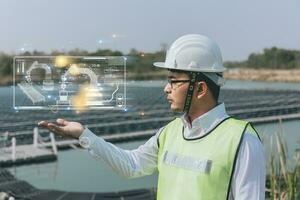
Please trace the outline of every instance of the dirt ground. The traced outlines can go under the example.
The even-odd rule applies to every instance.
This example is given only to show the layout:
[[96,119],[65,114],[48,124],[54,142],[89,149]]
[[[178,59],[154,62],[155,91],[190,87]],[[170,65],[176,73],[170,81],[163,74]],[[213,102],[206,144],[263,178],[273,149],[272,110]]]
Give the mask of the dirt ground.
[[225,79],[240,80],[247,80],[258,81],[279,82],[300,82],[300,69],[282,70],[262,69],[253,69],[247,68],[249,69],[231,69],[227,70],[224,74]]

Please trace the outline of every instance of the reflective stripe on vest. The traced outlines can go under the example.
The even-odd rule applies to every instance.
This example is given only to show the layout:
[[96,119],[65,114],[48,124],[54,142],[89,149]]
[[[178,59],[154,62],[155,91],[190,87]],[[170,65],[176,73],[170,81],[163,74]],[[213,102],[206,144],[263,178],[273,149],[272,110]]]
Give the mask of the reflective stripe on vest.
[[177,118],[165,126],[159,137],[158,168],[159,173],[157,195],[157,200],[224,200],[228,198],[232,176],[234,169],[237,153],[245,131],[259,137],[257,133],[249,123],[231,118],[226,119],[215,128],[208,134],[198,139],[192,140],[186,140],[183,136],[183,125],[181,119]]

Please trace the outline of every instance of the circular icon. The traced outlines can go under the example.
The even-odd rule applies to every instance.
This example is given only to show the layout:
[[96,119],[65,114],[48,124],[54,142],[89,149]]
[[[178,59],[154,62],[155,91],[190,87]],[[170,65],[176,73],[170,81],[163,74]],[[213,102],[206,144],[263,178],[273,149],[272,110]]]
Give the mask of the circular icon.
[[61,77],[62,81],[66,81],[67,79],[65,75],[62,75]]
[[66,89],[66,84],[61,84],[61,89],[64,90]]
[[124,106],[123,105],[123,103],[124,102],[121,101],[117,102],[117,106],[120,107]]
[[51,112],[56,113],[58,113],[58,106],[56,105],[49,105]]
[[122,94],[118,94],[117,97],[118,101],[119,100],[123,98],[123,95]]

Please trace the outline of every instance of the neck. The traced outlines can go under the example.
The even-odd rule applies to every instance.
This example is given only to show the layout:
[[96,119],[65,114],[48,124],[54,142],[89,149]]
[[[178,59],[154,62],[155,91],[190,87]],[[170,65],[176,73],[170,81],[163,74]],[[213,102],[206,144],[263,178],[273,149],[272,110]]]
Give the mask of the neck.
[[204,106],[191,106],[189,113],[187,115],[188,120],[190,124],[191,126],[193,121],[194,120],[199,117],[206,113],[212,109],[217,106],[217,103],[213,102],[215,103],[208,104]]

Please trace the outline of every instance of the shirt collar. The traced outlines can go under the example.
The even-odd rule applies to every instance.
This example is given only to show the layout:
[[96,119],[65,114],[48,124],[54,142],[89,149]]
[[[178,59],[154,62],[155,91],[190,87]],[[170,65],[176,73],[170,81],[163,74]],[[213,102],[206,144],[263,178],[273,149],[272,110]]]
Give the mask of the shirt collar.
[[190,139],[197,138],[202,136],[206,134],[214,128],[223,120],[228,117],[229,117],[226,111],[224,102],[215,107],[204,114],[193,120],[192,125],[193,126],[191,126],[188,121],[187,116],[185,113],[181,118],[184,126],[184,137]]

